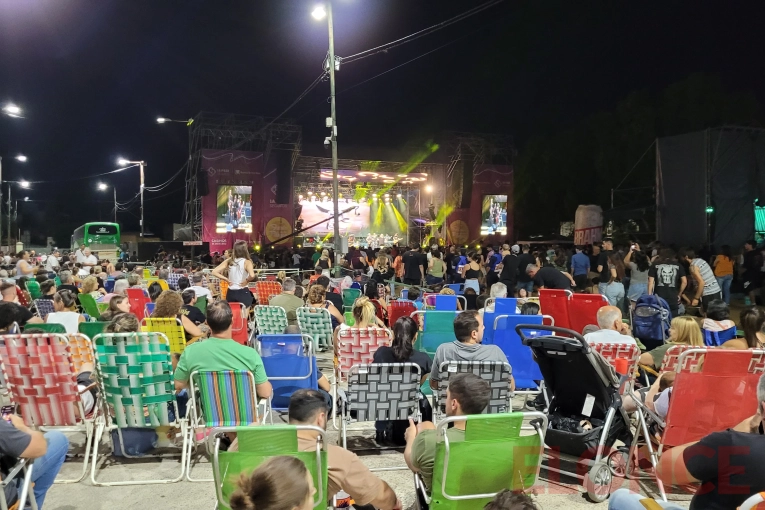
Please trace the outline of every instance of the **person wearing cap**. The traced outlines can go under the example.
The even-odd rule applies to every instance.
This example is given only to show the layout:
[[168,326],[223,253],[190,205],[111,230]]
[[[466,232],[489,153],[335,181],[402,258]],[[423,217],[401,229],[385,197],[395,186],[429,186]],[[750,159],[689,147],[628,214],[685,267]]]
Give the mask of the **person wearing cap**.
[[512,293],[516,287],[519,263],[518,253],[520,252],[520,248],[517,244],[512,246],[512,248],[507,244],[503,244],[502,249],[502,255],[501,270],[499,274],[499,282],[504,284],[510,293]]

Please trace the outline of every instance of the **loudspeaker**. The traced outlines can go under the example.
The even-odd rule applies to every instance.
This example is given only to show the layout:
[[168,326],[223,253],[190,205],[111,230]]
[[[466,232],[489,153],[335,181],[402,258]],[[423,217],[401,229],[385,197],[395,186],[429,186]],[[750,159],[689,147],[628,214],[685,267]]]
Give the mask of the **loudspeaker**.
[[460,208],[470,208],[471,203],[475,161],[473,156],[467,156],[463,158],[462,185],[462,192]]
[[275,151],[276,159],[276,183],[277,185],[275,201],[278,204],[289,204],[292,191],[292,151],[283,150]]
[[208,178],[207,173],[200,169],[197,172],[197,191],[199,196],[205,196],[209,194]]

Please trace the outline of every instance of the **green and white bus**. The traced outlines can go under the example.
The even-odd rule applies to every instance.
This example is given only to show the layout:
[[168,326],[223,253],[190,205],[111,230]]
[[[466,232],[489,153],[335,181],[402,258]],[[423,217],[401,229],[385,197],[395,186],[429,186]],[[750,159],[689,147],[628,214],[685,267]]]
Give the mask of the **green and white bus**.
[[71,242],[71,250],[75,251],[78,249],[87,247],[101,259],[117,260],[120,246],[120,229],[119,224],[115,223],[97,222],[93,222],[85,224],[74,231]]

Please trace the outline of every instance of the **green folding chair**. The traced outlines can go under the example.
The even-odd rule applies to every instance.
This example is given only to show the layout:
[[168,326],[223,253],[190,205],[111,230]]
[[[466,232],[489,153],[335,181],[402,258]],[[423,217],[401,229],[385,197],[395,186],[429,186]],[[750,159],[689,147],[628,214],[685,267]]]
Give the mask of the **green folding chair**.
[[56,323],[39,323],[35,324],[28,324],[24,327],[24,331],[35,329],[41,330],[45,332],[50,333],[66,334],[66,330],[64,325]]
[[422,328],[418,333],[414,348],[427,354],[432,360],[439,345],[451,342],[455,340],[454,331],[454,321],[458,312],[428,310],[426,311],[415,311],[412,316],[415,320],[419,320],[418,316],[422,315]]
[[[419,475],[415,474],[415,485],[418,496],[432,508],[455,510],[481,509],[501,490],[525,491],[531,489],[537,480],[543,456],[544,436],[547,429],[547,416],[538,412],[505,414],[456,416],[445,419],[438,424],[435,462],[433,467],[432,492],[428,495],[426,487]],[[450,423],[465,422],[464,440],[453,440],[454,435],[460,433],[452,429],[446,435]]]
[[82,293],[78,295],[79,302],[82,307],[84,312],[96,320],[101,316],[100,312],[96,303],[95,298],[88,294],[82,294]]
[[[303,461],[314,480],[316,491],[314,499],[314,509],[327,508],[327,478],[328,474],[327,453],[323,448],[326,432],[315,426],[297,426],[283,425],[271,426],[261,425],[253,427],[223,427],[213,429],[208,436],[208,450],[213,452],[212,465],[218,508],[230,509],[229,498],[236,488],[236,484],[241,474],[249,474],[261,464],[272,457],[285,455],[295,457]],[[297,432],[309,430],[317,434],[316,447],[310,451],[299,451]],[[219,432],[236,433],[238,441],[238,451],[220,451],[219,445],[220,441]]]
[[100,322],[82,322],[78,324],[78,332],[92,339],[99,334],[105,333],[109,322]]
[[256,305],[254,308],[254,315],[259,334],[283,334],[288,324],[287,314],[284,308],[279,306],[265,305]]
[[26,289],[30,294],[31,298],[34,300],[38,299],[43,296],[41,290],[39,283],[34,280],[30,280],[26,282]]
[[[128,428],[153,429],[163,427],[180,429],[182,439],[180,472],[175,479],[134,480],[113,482],[96,481],[96,468],[99,448],[94,448],[91,469],[91,484],[101,486],[158,484],[182,481],[185,469],[185,455],[188,438],[186,418],[180,420],[175,395],[169,341],[164,334],[151,332],[136,333],[108,333],[96,335],[92,341],[95,349],[100,392],[107,406],[106,412],[97,417],[94,444],[98,445],[105,431],[111,438],[114,429],[123,457],[136,458],[126,452],[122,431]],[[142,457],[152,457],[148,454]]]
[[296,313],[300,330],[304,334],[310,335],[314,342],[314,351],[317,352],[328,348],[332,345],[333,339],[333,330],[332,326],[331,315],[326,308],[306,307],[297,307]]
[[362,293],[360,289],[350,288],[342,290],[342,295],[344,311],[351,311],[355,302],[357,298],[361,297]]
[[199,296],[201,297],[197,297],[197,299],[194,305],[196,307],[204,314],[206,314],[207,302],[207,296]]
[[59,276],[55,276],[54,279],[55,283],[57,288],[61,286],[62,284],[61,280]]
[[352,312],[344,312],[345,324],[351,327],[355,325],[355,320]]

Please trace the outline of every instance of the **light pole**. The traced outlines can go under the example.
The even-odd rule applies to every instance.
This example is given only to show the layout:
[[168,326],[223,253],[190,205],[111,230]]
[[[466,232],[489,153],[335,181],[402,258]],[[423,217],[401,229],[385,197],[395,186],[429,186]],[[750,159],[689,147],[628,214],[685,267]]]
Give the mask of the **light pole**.
[[[8,117],[17,118],[23,118],[23,110],[19,106],[9,103],[2,107],[2,113]],[[2,198],[2,158],[0,155],[0,208],[1,210]],[[25,162],[27,160],[26,156],[19,155],[15,157],[18,161]],[[2,222],[0,217],[0,245],[2,242]],[[10,215],[10,205],[9,207],[9,217]],[[8,248],[10,252],[10,244]],[[10,231],[9,236],[10,238]]]
[[[114,206],[114,223],[117,223],[117,205],[116,186],[113,186]],[[105,191],[107,190],[109,186],[103,182],[99,182],[97,187],[99,191]]]
[[187,124],[185,125],[190,126],[193,122],[193,118],[190,118],[186,120],[177,120],[163,117],[159,117],[155,120],[159,124],[163,124],[169,122]]
[[123,158],[119,158],[117,162],[119,166],[125,166],[133,164],[139,165],[140,169],[140,237],[143,238],[144,236],[144,168],[146,165],[144,161],[130,161]]
[[[8,181],[8,199],[7,203],[8,207],[8,211],[7,228],[8,226],[7,240],[9,252],[11,251],[11,226],[12,210],[11,206],[12,192],[12,181]],[[23,180],[17,182],[21,187],[25,189],[29,189],[30,185],[28,181]],[[28,200],[27,196],[24,200]]]
[[336,60],[334,49],[334,41],[333,18],[331,2],[327,0],[326,4],[317,5],[313,10],[312,15],[315,19],[320,20],[326,17],[328,22],[329,48],[328,63],[330,79],[331,111],[330,134],[329,138],[332,148],[333,192],[334,226],[334,239],[335,253],[336,259],[340,254],[340,239],[339,218],[338,191],[338,161],[337,138],[336,105],[335,82]]

